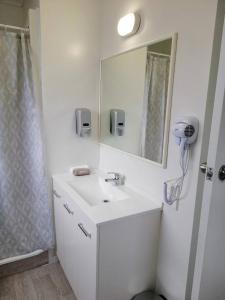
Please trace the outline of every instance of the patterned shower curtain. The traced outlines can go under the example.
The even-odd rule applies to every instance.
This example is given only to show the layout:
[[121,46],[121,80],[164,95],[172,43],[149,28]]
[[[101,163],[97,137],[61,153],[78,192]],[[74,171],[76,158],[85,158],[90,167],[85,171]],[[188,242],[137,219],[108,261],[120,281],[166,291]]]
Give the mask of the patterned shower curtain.
[[20,35],[13,33],[0,32],[0,37],[0,259],[7,258],[29,253],[39,249],[47,250],[53,246],[53,241],[52,218],[50,206],[48,186],[42,139],[41,120],[40,107],[34,96],[33,87],[31,59],[29,49],[29,38],[23,34]]
[[168,57],[155,54],[148,52],[147,55],[146,71],[145,86],[144,96],[143,119],[141,131],[141,144],[140,155],[150,160],[160,163],[162,162],[163,146],[164,135],[165,119],[167,99],[167,93],[169,73],[170,59],[168,55]]

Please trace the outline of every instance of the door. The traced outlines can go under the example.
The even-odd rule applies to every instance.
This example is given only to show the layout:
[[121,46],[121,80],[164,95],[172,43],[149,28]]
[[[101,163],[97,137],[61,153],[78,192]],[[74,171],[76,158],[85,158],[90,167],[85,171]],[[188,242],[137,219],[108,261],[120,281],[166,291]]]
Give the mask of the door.
[[79,300],[96,300],[97,272],[97,227],[81,210],[75,203],[74,199],[70,197],[67,193],[54,182],[54,205],[55,223],[56,233],[57,255],[59,259],[68,280],[74,292]]
[[54,183],[54,209],[55,219],[56,237],[57,255],[65,273],[75,292],[77,287],[73,282],[77,283],[77,278],[78,274],[77,269],[77,261],[79,260],[77,250],[78,238],[76,235],[75,227],[76,219],[76,208],[68,197],[59,186]]
[[222,166],[225,165],[225,26],[224,26],[222,43],[221,44],[221,50],[219,67],[212,123],[207,163],[207,169],[203,195],[203,200],[200,224],[196,262],[192,294],[192,300],[225,300],[225,180]]
[[94,223],[91,222],[86,215],[85,215],[79,210],[77,213],[77,221],[74,225],[74,233],[77,238],[77,256],[80,258],[77,261],[76,271],[78,276],[77,279],[77,284],[76,295],[79,300],[96,300],[97,286],[97,229]]
[[63,200],[62,196],[58,190],[54,187],[54,207],[55,225],[56,235],[57,255],[58,257],[62,266],[64,267],[66,265],[65,256],[66,258],[64,246],[65,242],[64,241],[66,228],[65,230],[65,222],[67,217],[66,214],[65,209],[63,206]]

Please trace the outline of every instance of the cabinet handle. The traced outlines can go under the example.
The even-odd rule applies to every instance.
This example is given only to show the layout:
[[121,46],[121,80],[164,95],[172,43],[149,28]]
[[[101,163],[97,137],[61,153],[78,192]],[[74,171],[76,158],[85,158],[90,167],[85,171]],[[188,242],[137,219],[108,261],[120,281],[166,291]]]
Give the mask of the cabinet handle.
[[83,232],[85,236],[91,239],[91,235],[84,227],[82,223],[79,223],[78,226],[82,232]]
[[57,197],[57,198],[61,198],[61,197],[54,189],[53,191],[53,195]]
[[69,214],[73,215],[74,213],[72,210],[71,211],[67,204],[63,204],[64,208],[66,209]]

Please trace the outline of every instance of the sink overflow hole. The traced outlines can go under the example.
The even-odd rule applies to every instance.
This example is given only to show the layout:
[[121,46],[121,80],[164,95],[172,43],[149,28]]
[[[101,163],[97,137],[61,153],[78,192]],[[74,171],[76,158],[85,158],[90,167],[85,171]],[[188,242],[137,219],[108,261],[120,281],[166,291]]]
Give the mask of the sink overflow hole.
[[109,203],[110,201],[106,199],[102,201],[104,202],[102,203]]

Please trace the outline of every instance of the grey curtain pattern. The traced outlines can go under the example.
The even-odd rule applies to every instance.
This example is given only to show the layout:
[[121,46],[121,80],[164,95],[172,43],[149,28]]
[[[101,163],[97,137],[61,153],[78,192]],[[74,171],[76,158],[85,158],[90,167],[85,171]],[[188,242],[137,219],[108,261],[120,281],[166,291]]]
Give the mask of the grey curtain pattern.
[[146,74],[145,83],[143,117],[141,132],[141,144],[140,153],[142,157],[146,158],[155,162],[162,163],[163,147],[164,133],[165,121],[167,98],[167,93],[169,73],[170,58],[168,57],[150,53],[152,52],[147,52]]
[[35,98],[33,90],[32,70],[31,59],[29,49],[29,38],[19,34],[1,32],[0,35],[0,259],[7,258],[29,253],[39,249],[47,250],[52,247],[54,243],[52,225],[52,217],[51,213],[48,187],[48,179],[45,164],[42,136],[40,107]]

